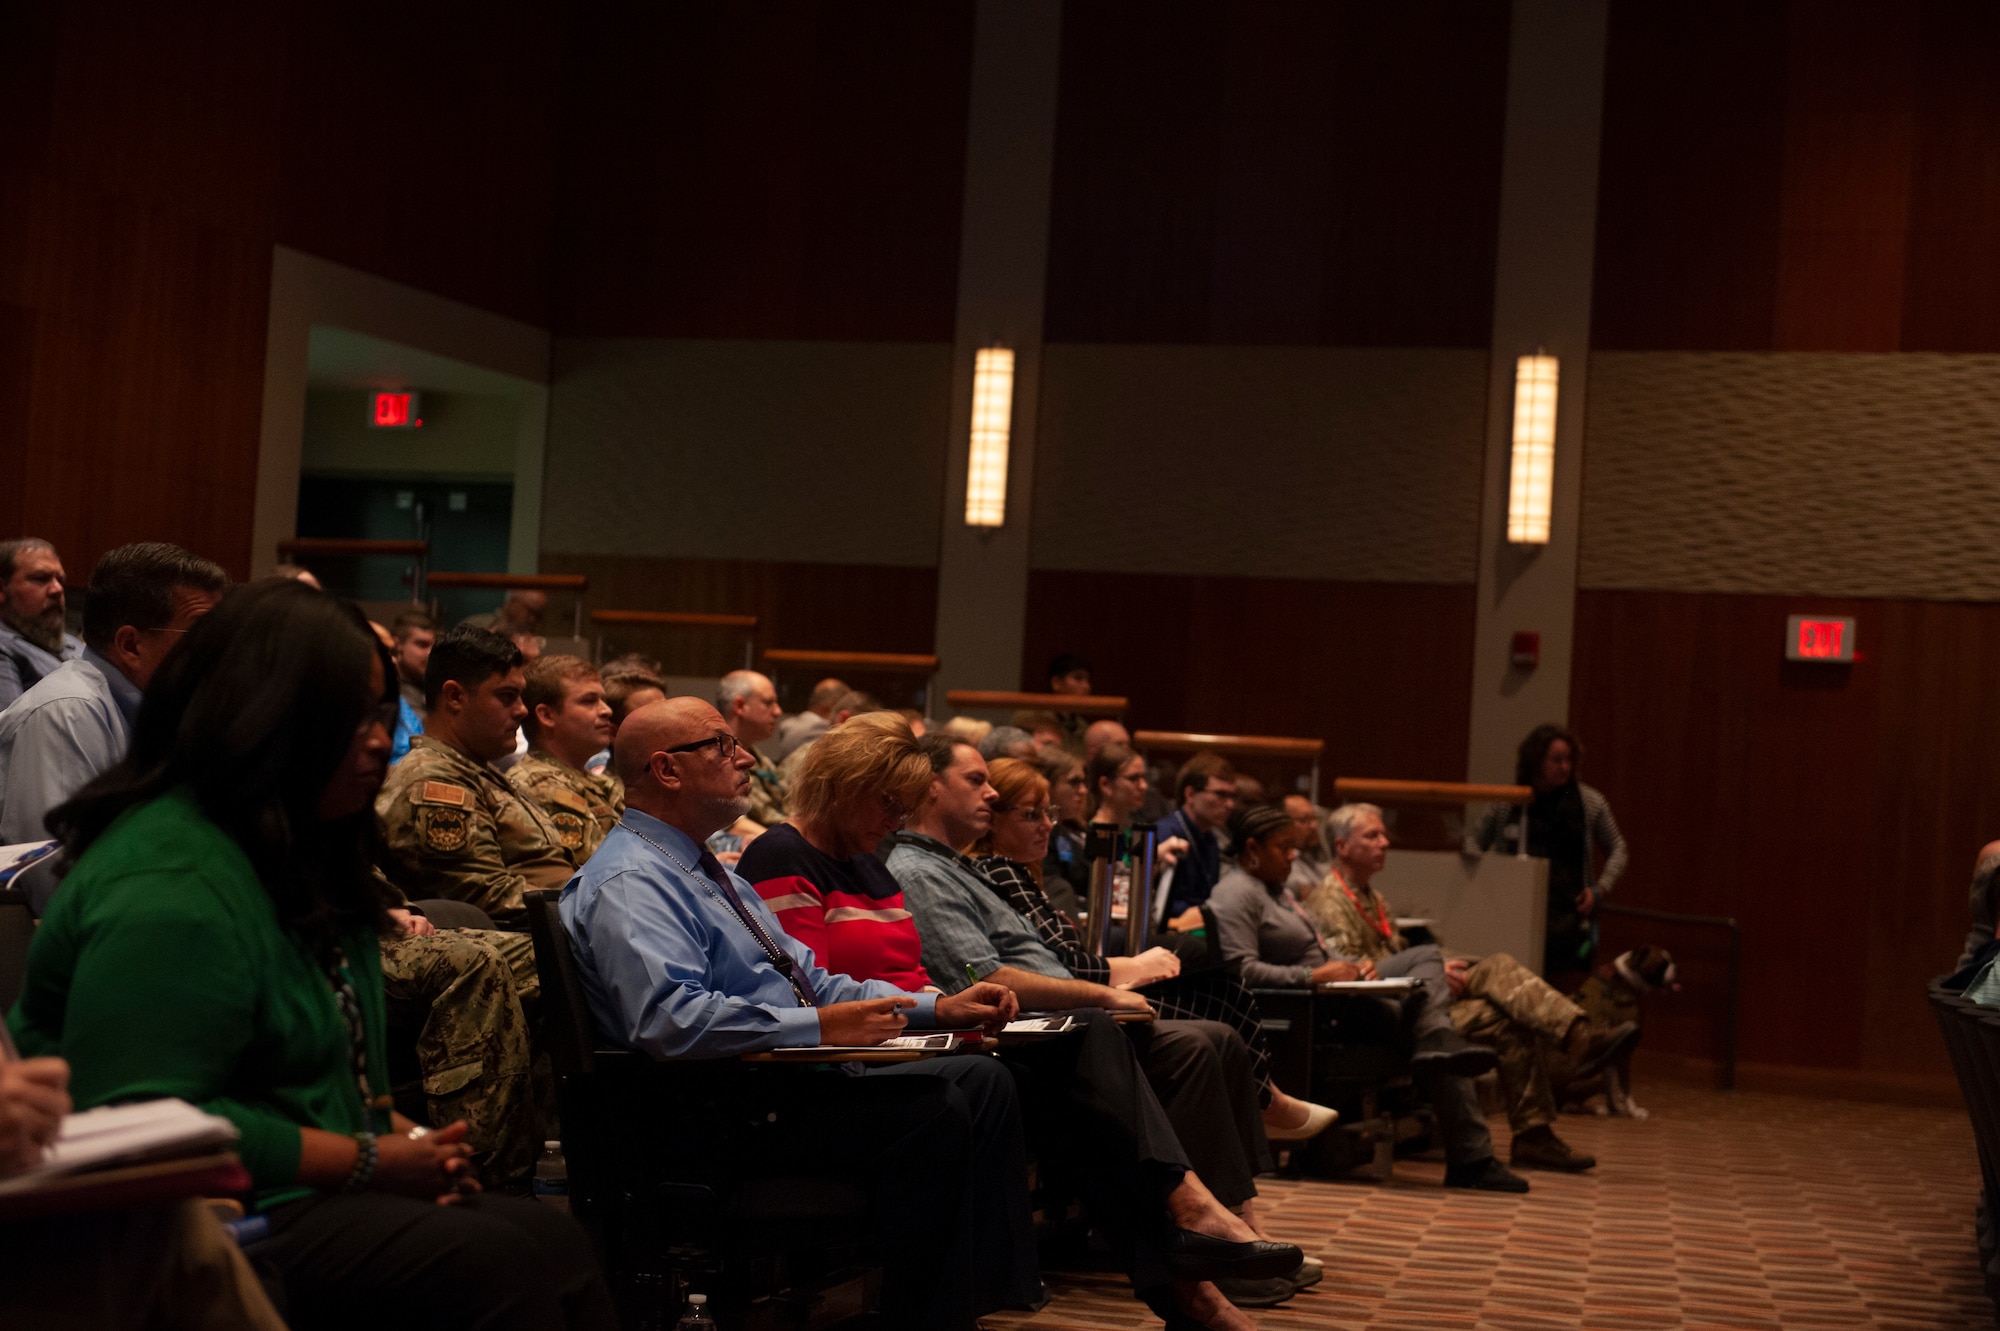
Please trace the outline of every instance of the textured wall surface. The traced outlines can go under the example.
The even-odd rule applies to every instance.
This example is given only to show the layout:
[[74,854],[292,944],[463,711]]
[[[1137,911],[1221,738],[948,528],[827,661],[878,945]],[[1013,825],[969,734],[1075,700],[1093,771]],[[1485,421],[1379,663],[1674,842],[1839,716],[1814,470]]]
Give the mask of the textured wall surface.
[[1035,568],[1469,584],[1474,579],[1487,362],[1484,350],[1066,345],[1045,348],[1032,555]]
[[1984,600],[2000,595],[2000,355],[1767,353],[1598,353],[1594,355],[1588,411],[1580,584],[1584,587]]
[[548,441],[543,548],[581,554],[929,566],[936,561],[949,391],[950,345],[558,338]]

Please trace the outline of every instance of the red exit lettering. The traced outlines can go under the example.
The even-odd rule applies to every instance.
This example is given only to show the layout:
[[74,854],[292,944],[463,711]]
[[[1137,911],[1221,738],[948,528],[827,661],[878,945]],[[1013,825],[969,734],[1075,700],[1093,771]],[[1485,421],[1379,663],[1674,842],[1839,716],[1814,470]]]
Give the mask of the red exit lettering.
[[410,424],[410,393],[378,393],[374,395],[374,424],[379,427],[404,427]]
[[1805,620],[1799,625],[1798,654],[1802,657],[1815,659],[1836,658],[1841,655],[1845,624],[1841,621],[1823,621]]

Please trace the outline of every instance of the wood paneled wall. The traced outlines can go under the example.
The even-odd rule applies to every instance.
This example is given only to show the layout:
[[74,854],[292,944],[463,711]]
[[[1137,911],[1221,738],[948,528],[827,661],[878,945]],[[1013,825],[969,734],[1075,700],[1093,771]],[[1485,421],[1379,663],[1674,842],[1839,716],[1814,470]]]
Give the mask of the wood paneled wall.
[[1325,738],[1328,746],[1321,770],[1328,783],[1338,775],[1460,780],[1464,771],[1469,720],[1474,591],[1470,586],[1128,574],[1043,570],[1031,573],[1022,687],[1046,689],[1045,665],[1059,652],[1079,652],[1092,662],[1098,691],[1131,697],[1130,727]]
[[359,17],[349,5],[262,11],[203,3],[170,8],[29,6],[11,17],[0,61],[0,527],[52,538],[80,579],[106,547],[141,538],[175,539],[247,575],[273,244],[282,242],[514,317],[547,322],[550,196],[560,45],[546,8],[455,5],[409,13],[382,5]]
[[1052,341],[1484,347],[1490,334],[1508,39],[1508,5],[1501,0],[1375,4],[1362,0],[1306,5],[1235,5],[1212,0],[1158,6],[1138,0],[1072,0],[1065,8],[1045,336]]
[[[1632,846],[1632,868],[1618,895],[1633,905],[1737,917],[1744,929],[1743,1058],[1897,1074],[1945,1071],[1923,996],[1925,980],[1950,969],[1967,927],[1967,891],[1975,851],[2000,833],[2000,709],[1993,706],[1992,663],[2000,654],[2000,605],[1584,590],[1579,596],[1572,720],[1587,750],[1582,776],[1605,792]],[[1618,922],[1613,935],[1623,944],[1652,935],[1695,960],[1701,980],[1680,997],[1661,1000],[1646,1043],[1679,1053],[1714,1057],[1721,996],[1720,942],[1695,933]],[[1847,667],[1783,661],[1785,617],[1796,612],[1854,616],[1861,659]]]
[[562,191],[560,332],[612,336],[952,341],[973,19],[972,0],[739,4],[709,1],[676,5],[596,4],[578,7]]
[[[583,573],[591,579],[585,607],[746,614],[758,616],[757,646],[766,648],[927,653],[933,650],[937,589],[935,568],[740,560],[675,559],[588,555],[544,550],[540,566],[547,573]],[[670,673],[713,676],[741,665],[742,637],[736,631],[649,629],[606,630],[608,649],[643,652],[661,659]]]
[[1864,0],[1812,0],[1746,5],[1707,0],[1669,6],[1614,0],[1607,64],[1592,340],[1602,350],[1994,351],[2000,348],[2000,187],[2000,10],[1979,0],[1883,5]]

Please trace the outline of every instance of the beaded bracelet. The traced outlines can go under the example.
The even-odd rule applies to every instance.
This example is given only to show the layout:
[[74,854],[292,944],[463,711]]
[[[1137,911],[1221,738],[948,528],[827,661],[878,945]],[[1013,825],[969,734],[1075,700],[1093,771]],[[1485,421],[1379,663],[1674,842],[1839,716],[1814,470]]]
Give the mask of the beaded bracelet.
[[377,1164],[378,1150],[376,1134],[368,1131],[353,1134],[358,1146],[356,1162],[344,1188],[345,1192],[359,1192],[366,1189]]

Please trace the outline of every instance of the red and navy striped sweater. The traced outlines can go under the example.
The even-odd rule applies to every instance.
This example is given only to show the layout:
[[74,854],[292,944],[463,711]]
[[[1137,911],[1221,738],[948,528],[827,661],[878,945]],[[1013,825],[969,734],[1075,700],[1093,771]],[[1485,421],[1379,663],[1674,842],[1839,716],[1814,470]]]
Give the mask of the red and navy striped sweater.
[[837,859],[811,845],[792,825],[782,823],[754,839],[743,852],[736,871],[751,882],[788,934],[812,950],[823,968],[862,980],[880,979],[912,992],[931,984],[921,961],[921,941],[897,880],[872,854]]

